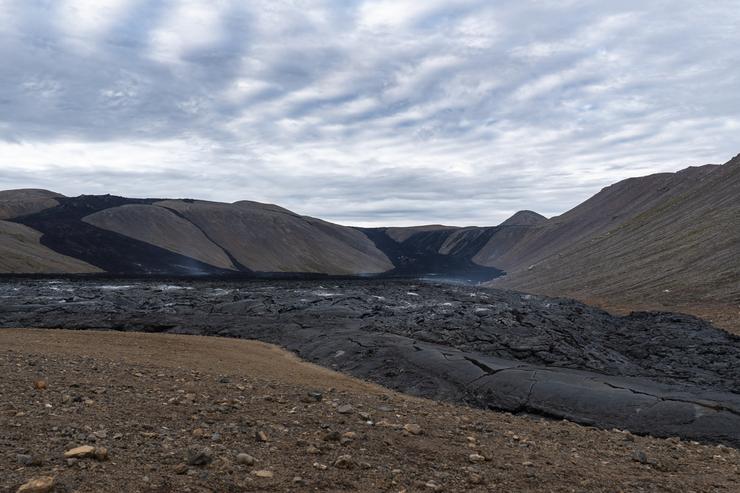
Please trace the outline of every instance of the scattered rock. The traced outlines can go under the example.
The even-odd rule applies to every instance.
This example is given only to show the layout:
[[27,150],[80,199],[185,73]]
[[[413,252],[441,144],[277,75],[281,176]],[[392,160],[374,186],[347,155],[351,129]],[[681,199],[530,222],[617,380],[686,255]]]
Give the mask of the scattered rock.
[[476,473],[471,473],[468,479],[471,484],[481,484],[483,483],[483,479],[481,475]]
[[328,433],[323,437],[324,442],[325,441],[340,441],[341,437],[341,434],[337,431],[332,431]]
[[655,460],[648,457],[644,451],[640,450],[635,450],[632,455],[632,460],[642,464],[653,465],[657,464]]
[[632,460],[637,462],[644,463],[642,464],[647,463],[647,458],[646,454],[642,451],[641,450],[637,450],[633,452],[632,456]]
[[174,472],[179,475],[181,475],[187,473],[189,469],[187,465],[183,463],[178,463],[174,468]]
[[84,445],[69,450],[64,453],[64,457],[68,459],[75,458],[73,459],[78,459],[90,457],[95,454],[96,448],[92,446],[88,445]]
[[31,455],[25,454],[17,454],[16,457],[16,462],[21,465],[26,466],[31,466],[33,462],[33,458]]
[[55,479],[50,476],[43,476],[38,478],[32,479],[18,488],[17,493],[46,493],[50,492],[53,488],[55,483]]
[[187,464],[195,466],[200,466],[209,464],[213,461],[214,455],[211,449],[207,447],[190,447],[187,451],[186,456],[186,460]]
[[404,425],[403,429],[410,434],[415,435],[421,435],[423,432],[422,427],[417,424],[407,424],[405,425]]
[[265,432],[260,430],[255,433],[256,440],[259,442],[267,442],[270,440]]
[[356,464],[350,455],[341,455],[334,461],[333,465],[338,468],[343,469],[349,469],[353,468]]
[[254,457],[248,454],[244,453],[239,453],[236,459],[238,464],[247,465],[251,466],[255,464],[256,460]]
[[433,480],[430,480],[425,483],[425,487],[430,490],[435,491],[441,491],[443,487]]
[[38,379],[33,382],[33,387],[37,390],[44,390],[48,388],[48,385],[46,381],[42,379]]
[[272,478],[274,477],[274,473],[272,471],[266,470],[260,470],[252,472],[254,475],[260,478]]
[[337,412],[340,414],[350,414],[353,410],[353,406],[349,404],[343,404],[345,405],[341,405],[337,408]]
[[108,459],[108,449],[105,447],[96,447],[93,456],[96,460],[100,461],[104,461]]
[[475,453],[474,454],[470,454],[468,458],[471,463],[477,463],[484,462],[486,458],[482,455]]

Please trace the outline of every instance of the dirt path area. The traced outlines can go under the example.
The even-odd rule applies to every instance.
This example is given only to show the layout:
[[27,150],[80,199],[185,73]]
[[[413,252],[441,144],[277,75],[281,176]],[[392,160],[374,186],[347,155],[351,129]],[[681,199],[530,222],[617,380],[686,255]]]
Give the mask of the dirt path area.
[[[56,492],[359,491],[740,491],[740,454],[734,449],[672,439],[662,440],[616,431],[601,431],[566,422],[531,419],[408,397],[304,362],[274,346],[250,341],[207,337],[133,333],[15,329],[0,329],[0,492],[14,492],[28,480],[45,476],[54,478]],[[65,451],[88,444],[90,457],[64,458]]]

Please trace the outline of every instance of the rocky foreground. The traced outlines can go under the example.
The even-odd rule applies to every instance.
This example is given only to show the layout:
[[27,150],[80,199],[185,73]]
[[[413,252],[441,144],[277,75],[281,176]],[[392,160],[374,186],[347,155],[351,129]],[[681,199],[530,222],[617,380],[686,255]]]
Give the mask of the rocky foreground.
[[566,422],[528,418],[458,406],[406,396],[304,362],[270,345],[233,339],[155,334],[80,332],[2,328],[0,332],[0,396],[0,492],[33,491],[78,492],[347,491],[737,491],[740,487],[740,455],[736,449],[681,440],[641,437],[619,430],[603,431]]
[[616,427],[637,433],[740,445],[740,339],[694,317],[667,313],[640,313],[619,317],[571,300],[542,297],[492,289],[403,281],[349,281],[326,283],[314,281],[208,282],[116,281],[43,281],[9,281],[0,285],[0,326],[51,327],[215,335],[265,341],[288,348],[307,360],[408,393],[505,411],[565,419],[609,429]]

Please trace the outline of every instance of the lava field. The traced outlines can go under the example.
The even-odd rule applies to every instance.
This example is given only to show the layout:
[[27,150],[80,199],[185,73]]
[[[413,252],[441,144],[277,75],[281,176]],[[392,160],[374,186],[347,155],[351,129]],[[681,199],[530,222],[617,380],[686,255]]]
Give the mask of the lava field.
[[471,286],[395,280],[271,280],[245,281],[46,279],[6,279],[0,282],[0,327],[33,327],[179,333],[255,339],[283,346],[307,360],[414,395],[518,413],[566,419],[603,428],[618,428],[655,436],[674,436],[740,446],[740,339],[692,316],[647,311],[619,317],[575,301]]

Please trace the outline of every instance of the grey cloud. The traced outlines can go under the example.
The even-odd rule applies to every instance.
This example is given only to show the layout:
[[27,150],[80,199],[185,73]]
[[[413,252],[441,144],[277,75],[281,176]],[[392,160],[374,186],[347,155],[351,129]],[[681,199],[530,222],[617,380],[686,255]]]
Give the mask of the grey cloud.
[[[548,215],[559,214],[617,179],[708,162],[722,162],[736,153],[740,124],[738,26],[740,13],[729,0],[705,5],[684,1],[566,2],[487,2],[480,0],[453,2],[275,2],[125,1],[101,30],[90,33],[59,21],[70,17],[69,3],[14,0],[0,6],[0,188],[41,185],[67,194],[111,192],[136,196],[186,196],[225,201],[251,199],[275,202],[302,213],[354,224],[413,223],[495,224],[517,209],[533,209]],[[205,6],[214,19],[210,25],[196,14],[187,22],[178,17],[180,11]],[[170,50],[163,59],[153,47],[161,37]],[[111,157],[102,144],[121,150]],[[363,17],[367,12],[384,14],[369,20]]]

